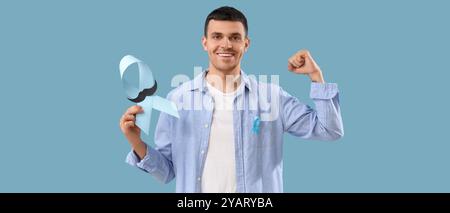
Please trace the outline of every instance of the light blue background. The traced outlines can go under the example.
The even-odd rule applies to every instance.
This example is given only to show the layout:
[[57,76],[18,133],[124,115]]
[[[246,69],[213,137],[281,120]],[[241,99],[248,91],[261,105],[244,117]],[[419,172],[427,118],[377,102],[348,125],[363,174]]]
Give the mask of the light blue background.
[[[355,0],[327,1],[127,1],[43,1],[1,0],[0,5],[0,120],[0,192],[174,192],[174,182],[164,185],[145,173],[124,163],[129,146],[118,126],[120,116],[132,103],[127,100],[119,79],[118,63],[123,55],[132,54],[148,63],[155,74],[159,84],[158,94],[165,96],[171,88],[170,79],[177,74],[185,74],[192,77],[194,66],[207,67],[208,59],[200,44],[205,16],[212,10],[223,5],[230,5],[242,10],[249,20],[251,46],[241,65],[250,74],[279,74],[282,87],[308,104],[309,82],[308,77],[291,74],[286,70],[288,57],[301,48],[309,49],[324,73],[327,82],[338,82],[341,93],[341,104],[346,136],[337,143],[305,141],[286,134],[284,152],[284,180],[286,192],[450,192],[450,184],[448,127],[450,102],[448,93],[450,33],[448,25],[450,18],[450,2],[442,0],[426,1],[359,1]],[[154,113],[152,124],[154,128],[158,113]]]

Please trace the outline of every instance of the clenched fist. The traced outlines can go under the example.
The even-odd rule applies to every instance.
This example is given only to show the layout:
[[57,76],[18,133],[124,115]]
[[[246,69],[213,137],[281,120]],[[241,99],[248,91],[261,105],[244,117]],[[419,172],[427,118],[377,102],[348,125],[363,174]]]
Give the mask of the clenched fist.
[[313,82],[322,83],[324,83],[324,81],[322,73],[319,67],[310,54],[308,50],[300,50],[300,51],[296,53],[288,59],[288,70],[298,74],[305,74],[309,76]]

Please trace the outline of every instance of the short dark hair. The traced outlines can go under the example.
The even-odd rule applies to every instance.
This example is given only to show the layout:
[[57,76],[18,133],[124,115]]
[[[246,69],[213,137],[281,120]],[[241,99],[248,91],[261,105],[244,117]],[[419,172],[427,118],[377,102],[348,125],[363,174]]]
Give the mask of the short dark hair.
[[223,6],[212,11],[207,17],[205,21],[204,30],[204,36],[207,37],[207,31],[210,20],[232,21],[238,21],[242,23],[245,29],[245,36],[249,35],[248,34],[248,29],[247,20],[244,14],[238,10],[232,7],[227,6]]

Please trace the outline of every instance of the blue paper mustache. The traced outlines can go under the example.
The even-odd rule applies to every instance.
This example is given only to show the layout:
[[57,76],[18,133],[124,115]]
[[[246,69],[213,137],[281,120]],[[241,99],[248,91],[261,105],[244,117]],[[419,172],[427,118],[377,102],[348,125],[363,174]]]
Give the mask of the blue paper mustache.
[[[150,124],[151,115],[152,109],[155,109],[173,116],[179,118],[177,107],[174,103],[166,99],[159,96],[154,95],[157,89],[157,83],[153,76],[152,72],[146,64],[140,60],[130,55],[125,55],[121,60],[119,66],[120,75],[121,77],[123,86],[128,96],[129,100],[136,103],[143,108],[144,112],[136,115],[136,125],[143,131],[148,135]],[[124,74],[128,67],[134,63],[138,63],[139,73],[139,86],[138,88],[134,86],[128,82],[123,78]]]

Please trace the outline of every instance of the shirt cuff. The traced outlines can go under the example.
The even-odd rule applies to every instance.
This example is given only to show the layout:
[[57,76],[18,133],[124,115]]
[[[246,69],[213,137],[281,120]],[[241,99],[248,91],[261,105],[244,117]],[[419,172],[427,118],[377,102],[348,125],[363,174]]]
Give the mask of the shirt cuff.
[[338,87],[336,83],[319,83],[313,82],[311,83],[310,98],[313,99],[331,99],[335,97],[338,93]]
[[132,166],[137,166],[135,165],[141,161],[139,157],[140,156],[137,156],[135,152],[133,151],[135,150],[131,150],[128,154],[126,158],[125,162],[131,165]]
[[143,161],[149,154],[149,149],[150,147],[146,144],[145,143],[146,147],[146,156],[145,154],[144,159],[141,159],[137,153],[132,149],[131,150],[128,154],[126,158],[126,163],[127,163],[133,166],[137,166],[138,163]]
[[156,168],[157,164],[157,151],[153,149],[153,148],[147,145],[147,150],[146,154],[142,160],[140,160],[139,156],[137,156],[133,149],[128,154],[126,159],[126,163],[139,168],[145,171],[150,173]]

